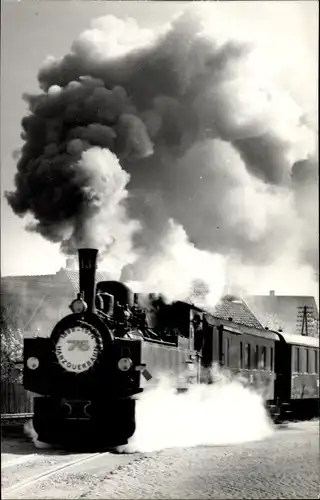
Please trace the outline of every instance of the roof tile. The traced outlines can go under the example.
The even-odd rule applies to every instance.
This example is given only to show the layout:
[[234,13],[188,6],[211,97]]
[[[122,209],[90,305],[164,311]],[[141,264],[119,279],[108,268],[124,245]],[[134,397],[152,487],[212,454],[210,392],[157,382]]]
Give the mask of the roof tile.
[[[67,268],[61,268],[61,269],[57,274],[57,276],[65,276],[71,284],[74,290],[77,292],[79,291],[79,272],[75,270],[65,269]],[[96,274],[96,284],[100,281],[106,281],[110,279],[110,275],[106,272],[102,271],[97,271]]]
[[242,324],[247,326],[252,327],[259,329],[264,329],[260,322],[244,301],[239,299],[235,299],[223,298],[213,309],[212,314],[216,317],[221,319],[228,320],[231,318],[234,323]]

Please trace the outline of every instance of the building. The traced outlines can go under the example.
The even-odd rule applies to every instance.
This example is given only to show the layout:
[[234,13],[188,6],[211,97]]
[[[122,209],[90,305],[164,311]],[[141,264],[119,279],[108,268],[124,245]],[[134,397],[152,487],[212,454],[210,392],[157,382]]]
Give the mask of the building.
[[[231,322],[259,329],[264,329],[263,326],[250,308],[243,299],[227,292],[218,303],[213,308],[209,308],[209,311],[214,317]],[[210,290],[209,289],[208,285],[201,280],[194,280],[191,286],[189,297],[186,302],[193,303],[199,307],[204,307],[205,309],[206,298]]]
[[246,303],[245,301],[240,298],[231,295],[227,295],[212,309],[212,314],[217,318],[225,320],[238,324],[262,330],[264,329],[264,327],[255,314]]
[[[11,327],[14,332],[20,329],[24,336],[33,336],[37,333],[41,336],[49,335],[53,327],[61,318],[70,313],[69,305],[79,291],[79,274],[72,258],[66,260],[66,267],[62,267],[56,274],[33,276],[11,276],[1,278],[1,298],[2,322]],[[249,295],[244,299],[228,294],[210,311],[215,317],[235,323],[258,329],[268,328],[276,331],[313,336],[319,336],[319,313],[314,297],[308,296],[277,296],[273,290],[269,295]],[[96,282],[108,280],[112,278],[105,272],[97,271]],[[206,295],[207,290],[198,284],[194,296],[198,298]]]
[[[66,267],[62,267],[57,273],[48,275],[16,276],[1,277],[1,298],[2,322],[11,326],[13,330],[20,329],[24,336],[33,336],[37,331],[40,336],[45,336],[49,335],[54,325],[64,316],[70,313],[69,305],[79,291],[79,275],[72,260],[67,258]],[[111,279],[107,272],[96,271],[96,282]]]
[[319,337],[319,313],[316,302],[314,297],[310,296],[290,296],[276,295],[274,291],[270,291],[269,295],[250,295],[245,298],[247,304],[263,326],[277,331],[281,330],[288,333]]

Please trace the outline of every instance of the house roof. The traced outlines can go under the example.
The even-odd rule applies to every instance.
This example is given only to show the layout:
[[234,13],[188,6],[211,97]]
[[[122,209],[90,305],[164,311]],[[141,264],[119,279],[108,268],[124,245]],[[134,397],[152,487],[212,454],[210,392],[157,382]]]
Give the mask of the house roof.
[[[57,273],[49,275],[15,276],[10,276],[1,278],[1,294],[2,306],[6,312],[3,321],[7,321],[11,318],[10,323],[15,324],[24,329],[37,323],[44,325],[47,320],[48,325],[59,320],[61,315],[68,314],[68,304],[79,290],[79,280],[78,271],[62,268]],[[107,273],[98,271],[96,274],[96,282],[107,280],[110,278]]]
[[[301,335],[302,333],[302,323],[304,311],[304,307],[306,307],[307,327],[307,333],[311,336],[318,336],[319,322],[319,314],[314,297],[310,296],[284,296],[271,294],[269,295],[250,295],[246,297],[246,301],[263,326],[277,331],[280,329],[287,333]],[[304,327],[304,334],[306,332]]]
[[[75,292],[79,292],[79,272],[75,270],[71,270],[66,268],[61,268],[59,272],[56,275],[59,280],[60,275],[63,279],[67,279],[73,288]],[[96,283],[100,282],[101,281],[105,281],[110,280],[110,276],[107,272],[101,271],[97,271],[96,274]]]
[[48,275],[33,275],[11,276],[7,276],[1,277],[1,284],[5,286],[8,286],[13,285],[13,286],[24,283],[29,284],[36,284],[51,283],[55,280],[56,274],[52,274]]
[[211,312],[212,315],[217,318],[231,321],[234,323],[240,324],[259,329],[264,329],[264,328],[253,312],[245,302],[243,299],[238,298],[234,297],[226,296],[215,306]]
[[290,344],[300,346],[304,346],[316,348],[319,348],[319,339],[314,337],[303,335],[299,335],[284,333],[281,332],[279,335],[284,339],[287,344]]
[[[79,271],[65,268],[61,268],[56,274],[40,275],[9,276],[1,277],[1,285],[4,286],[4,290],[13,292],[24,286],[25,287],[38,288],[40,284],[42,289],[43,286],[50,286],[54,287],[58,284],[69,282],[69,283],[75,291],[79,290]],[[96,283],[110,279],[110,275],[104,271],[97,271],[96,276]]]
[[206,283],[201,280],[195,280],[192,284],[187,302],[198,307],[205,309],[215,318],[242,325],[255,328],[260,330],[264,330],[264,328],[254,313],[245,301],[244,299],[234,295],[229,294],[222,297],[218,303],[213,308],[206,306],[206,296],[208,295],[209,289]]

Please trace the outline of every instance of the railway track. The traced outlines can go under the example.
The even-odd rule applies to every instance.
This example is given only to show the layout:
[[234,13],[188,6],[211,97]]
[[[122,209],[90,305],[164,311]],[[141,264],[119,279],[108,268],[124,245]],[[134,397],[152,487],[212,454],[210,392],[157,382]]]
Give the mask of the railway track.
[[[87,454],[79,458],[62,464],[60,463],[48,468],[41,472],[16,483],[8,487],[2,486],[2,498],[7,499],[14,498],[17,493],[21,494],[21,490],[28,488],[55,474],[64,470],[69,469],[79,464],[87,462],[103,456],[111,452],[98,452],[96,453]],[[31,454],[24,457],[24,461],[20,456],[20,459],[14,460],[3,465],[1,469],[6,469],[19,463],[21,464],[29,459],[33,459],[37,455]]]
[[33,417],[33,413],[3,413],[5,414],[1,414],[1,421],[23,420],[25,419],[27,420],[32,418]]

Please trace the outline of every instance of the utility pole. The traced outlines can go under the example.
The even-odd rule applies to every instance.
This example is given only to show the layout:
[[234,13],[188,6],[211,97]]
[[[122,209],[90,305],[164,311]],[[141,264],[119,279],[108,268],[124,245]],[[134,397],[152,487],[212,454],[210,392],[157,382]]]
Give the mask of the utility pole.
[[304,305],[305,306],[298,306],[297,325],[297,330],[299,334],[303,335],[308,336],[308,319],[311,319],[313,314],[313,307]]

